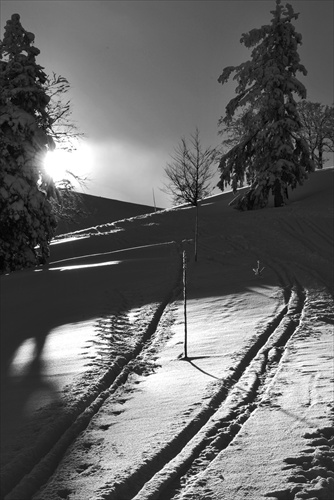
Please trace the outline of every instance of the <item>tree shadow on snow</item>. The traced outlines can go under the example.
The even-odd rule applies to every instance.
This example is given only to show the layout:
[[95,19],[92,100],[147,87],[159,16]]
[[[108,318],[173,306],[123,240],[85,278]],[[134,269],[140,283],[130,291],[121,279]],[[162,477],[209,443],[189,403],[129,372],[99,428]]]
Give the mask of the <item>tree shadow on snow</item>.
[[21,370],[15,373],[12,366],[8,369],[6,373],[2,372],[1,383],[1,455],[2,467],[9,463],[25,449],[30,449],[38,442],[40,435],[45,431],[44,424],[49,417],[45,412],[43,415],[39,412],[44,408],[53,408],[53,418],[58,417],[56,409],[60,410],[59,400],[55,385],[51,382],[46,380],[43,374],[44,366],[39,349],[38,345],[35,350],[35,356],[23,366]]
[[[48,371],[48,363],[54,362],[56,372],[59,359],[52,360],[52,352],[45,356],[45,345],[51,333],[57,328],[69,324],[75,324],[99,318],[111,313],[124,304],[118,304],[120,298],[130,294],[129,302],[125,307],[135,308],[163,299],[176,280],[178,267],[173,253],[169,247],[163,253],[157,248],[157,258],[153,255],[155,251],[151,249],[147,260],[143,250],[140,261],[132,259],[122,262],[107,262],[100,266],[66,267],[66,263],[34,270],[26,270],[1,277],[1,394],[2,412],[1,416],[2,434],[5,435],[9,428],[14,429],[15,425],[25,426],[34,420],[34,409],[37,410],[40,403],[46,408],[51,403],[59,401],[59,389],[57,379],[53,377],[56,387],[45,375]],[[59,334],[57,349],[65,354],[62,363],[66,365],[66,352],[71,346],[66,345],[66,339],[72,343],[74,337]],[[15,370],[15,358],[28,342],[34,348],[26,352],[23,363],[19,364],[19,370]],[[61,416],[62,405],[58,404],[56,409],[57,413],[54,417]],[[80,345],[80,325],[74,341]],[[166,269],[171,270],[166,277]],[[40,417],[36,413],[36,421]],[[52,403],[51,412],[55,406]]]

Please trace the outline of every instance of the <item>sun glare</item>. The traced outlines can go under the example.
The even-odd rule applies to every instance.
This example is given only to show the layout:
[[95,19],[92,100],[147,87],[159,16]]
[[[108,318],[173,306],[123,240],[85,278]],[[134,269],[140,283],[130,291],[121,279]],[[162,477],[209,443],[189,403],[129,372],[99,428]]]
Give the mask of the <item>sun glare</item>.
[[86,145],[80,145],[77,150],[71,152],[66,150],[56,149],[47,153],[44,162],[44,166],[46,171],[53,179],[56,182],[66,179],[73,180],[75,175],[83,178],[89,176],[92,170],[93,166],[92,152],[90,147]]

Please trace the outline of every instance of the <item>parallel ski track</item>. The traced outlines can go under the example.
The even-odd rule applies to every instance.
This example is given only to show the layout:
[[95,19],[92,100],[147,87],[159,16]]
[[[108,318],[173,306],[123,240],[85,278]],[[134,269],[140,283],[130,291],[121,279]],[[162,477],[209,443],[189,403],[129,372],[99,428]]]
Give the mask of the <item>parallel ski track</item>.
[[[333,325],[333,313],[332,308],[333,296],[326,287],[315,290],[306,289],[301,293],[304,295],[303,304],[299,304],[302,310],[298,312],[298,303],[293,317],[298,324],[288,338],[284,335],[279,342],[271,343],[275,347],[268,350],[266,344],[247,369],[236,387],[243,383],[247,386],[247,382],[252,381],[252,374],[255,375],[254,384],[243,399],[236,398],[236,406],[228,411],[222,411],[216,416],[214,424],[207,427],[205,446],[196,454],[186,453],[179,462],[179,470],[170,479],[169,484],[166,480],[164,487],[151,489],[149,494],[145,494],[144,488],[136,499],[145,500],[152,499],[167,500],[179,500],[192,498],[193,494],[196,490],[196,486],[201,484],[204,473],[218,454],[226,449],[237,434],[242,431],[244,425],[251,415],[258,407],[270,404],[269,394],[278,372],[283,352],[279,352],[295,337],[304,336],[308,329],[308,322],[310,318]],[[291,493],[292,487],[275,492],[281,498],[295,498],[296,492]],[[332,469],[327,460],[323,467],[323,477],[329,477]],[[285,460],[289,463],[303,463],[308,459],[303,456]],[[333,434],[333,426],[322,429],[328,438]],[[305,488],[314,476],[309,476],[306,470],[305,475]],[[298,471],[299,478],[304,473]],[[185,459],[187,455],[189,459],[187,464]],[[312,437],[306,434],[305,437]],[[299,290],[303,289],[299,285]]]
[[0,500],[29,500],[49,478],[54,472],[67,449],[78,436],[89,424],[93,417],[101,407],[106,399],[127,381],[128,377],[132,370],[130,363],[138,357],[149,343],[156,330],[162,316],[166,308],[181,292],[182,263],[180,258],[180,267],[177,274],[177,280],[161,302],[156,305],[156,309],[148,325],[133,350],[121,356],[118,356],[113,364],[99,379],[94,386],[94,390],[83,396],[66,414],[55,421],[51,429],[49,428],[43,433],[33,447],[21,453],[1,470],[0,479]]
[[[221,385],[209,402],[202,409],[197,416],[188,423],[178,435],[149,460],[134,471],[123,481],[113,485],[109,490],[98,493],[94,500],[170,500],[177,491],[181,476],[196,474],[198,470],[196,463],[192,471],[193,464],[199,456],[206,455],[210,463],[222,449],[227,447],[257,406],[256,399],[266,380],[266,373],[272,373],[274,360],[276,370],[286,344],[298,327],[305,300],[305,294],[302,288],[298,285],[289,288],[286,304],[255,341],[235,368],[231,375],[222,381]],[[235,407],[227,414],[223,412],[223,418],[218,418],[222,405],[230,397],[235,398]],[[238,390],[237,384],[243,377],[247,378],[248,391],[241,390],[237,396],[233,396],[233,390]]]
[[[263,398],[263,394],[276,374],[287,343],[295,333],[304,310],[305,300],[305,292],[299,287],[293,290],[289,301],[287,313],[273,333],[248,366],[238,381],[238,384],[234,386],[225,402],[229,402],[228,408],[221,407],[214,416],[202,430],[195,443],[190,446],[187,453],[186,449],[181,459],[178,473],[174,475],[172,483],[166,484],[164,492],[159,496],[159,500],[176,500],[182,498],[183,491],[197,479],[198,474],[205,470],[221,451],[227,448],[231,442],[242,429],[244,425],[258,407],[267,403]],[[144,500],[146,496],[139,496]],[[150,499],[156,498],[149,495]]]

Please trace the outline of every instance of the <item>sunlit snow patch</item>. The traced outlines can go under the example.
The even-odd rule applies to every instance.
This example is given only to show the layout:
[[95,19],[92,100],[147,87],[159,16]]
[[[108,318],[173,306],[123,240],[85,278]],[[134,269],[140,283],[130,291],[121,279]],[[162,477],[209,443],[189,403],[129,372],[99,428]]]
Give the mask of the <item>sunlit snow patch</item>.
[[62,271],[89,268],[105,266],[115,265],[120,263],[122,261],[109,261],[107,262],[103,262],[87,264],[75,265],[70,266],[54,267],[50,268],[51,271],[58,270]]
[[50,246],[59,244],[64,243],[66,243],[83,239],[89,238],[91,236],[89,235],[77,235],[79,236],[67,237],[59,238],[55,240],[51,241]]

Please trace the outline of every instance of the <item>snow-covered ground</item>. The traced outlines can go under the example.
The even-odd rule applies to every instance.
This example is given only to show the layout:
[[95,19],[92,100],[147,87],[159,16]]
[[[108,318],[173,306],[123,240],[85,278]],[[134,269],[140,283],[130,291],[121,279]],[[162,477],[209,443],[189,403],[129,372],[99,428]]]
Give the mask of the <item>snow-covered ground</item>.
[[[248,499],[273,498],[278,500],[305,499],[332,500],[334,480],[333,385],[333,168],[313,173],[308,182],[291,193],[288,206],[241,213],[227,206],[234,194],[226,193],[205,200],[199,210],[198,262],[194,262],[194,208],[184,207],[140,216],[82,230],[56,239],[52,245],[49,266],[1,277],[2,345],[2,410],[1,497],[5,500],[59,500]],[[184,358],[185,309],[182,293],[182,252],[187,254],[187,359]],[[262,272],[257,275],[258,260]]]

